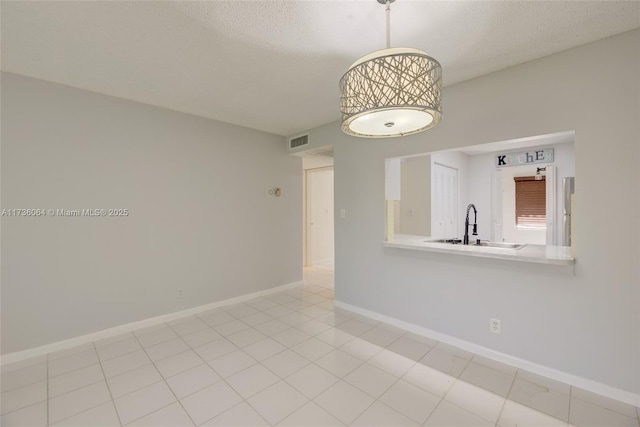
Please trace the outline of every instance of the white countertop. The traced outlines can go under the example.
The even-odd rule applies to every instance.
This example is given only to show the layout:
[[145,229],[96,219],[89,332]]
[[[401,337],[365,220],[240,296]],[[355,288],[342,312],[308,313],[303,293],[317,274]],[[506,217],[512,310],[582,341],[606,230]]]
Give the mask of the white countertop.
[[575,261],[571,256],[570,251],[570,247],[558,246],[538,245],[528,244],[520,249],[510,249],[482,246],[432,242],[430,237],[423,236],[403,235],[396,234],[392,240],[383,242],[383,246],[387,247],[461,255],[477,257],[492,258],[527,262],[560,265],[573,265]]

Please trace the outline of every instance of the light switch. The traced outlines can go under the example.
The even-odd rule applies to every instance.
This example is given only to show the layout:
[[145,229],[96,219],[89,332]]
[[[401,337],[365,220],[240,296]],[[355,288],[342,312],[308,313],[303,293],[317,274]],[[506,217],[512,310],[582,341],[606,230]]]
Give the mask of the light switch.
[[339,217],[342,219],[345,219],[346,217],[346,209],[342,208],[344,209],[340,209],[339,213]]

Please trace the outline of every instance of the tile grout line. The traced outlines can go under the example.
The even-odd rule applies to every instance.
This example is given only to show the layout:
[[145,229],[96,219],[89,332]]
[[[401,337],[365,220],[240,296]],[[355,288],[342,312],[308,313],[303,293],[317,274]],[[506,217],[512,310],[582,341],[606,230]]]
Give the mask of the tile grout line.
[[244,403],[246,404],[260,416],[268,425],[273,426],[270,422],[265,419],[252,405],[243,398],[242,402],[240,402],[233,406],[225,410],[212,418],[205,421],[203,422],[207,422],[224,414],[241,405]]
[[[48,364],[45,360],[45,379],[41,379],[37,381],[7,390],[1,393],[8,393],[12,392],[28,387],[32,387],[39,383],[45,382],[45,399],[36,401],[25,406],[20,407],[7,412],[0,415],[5,416],[9,414],[41,403],[46,400],[48,401]],[[30,367],[22,368],[20,369],[25,369]],[[15,372],[14,370],[9,372]]]
[[438,409],[442,402],[444,402],[444,396],[442,396],[439,401],[434,408],[427,418],[422,424],[424,426]]
[[[12,392],[12,391],[20,389],[25,387],[32,386],[40,382],[44,381],[46,381],[42,379],[31,382],[9,389],[7,389],[1,392],[2,393]],[[31,369],[38,365],[43,364],[45,364],[45,370],[47,377],[45,378],[48,378],[48,363],[45,358],[45,361],[41,363],[35,364],[33,366],[29,366],[11,371],[5,373],[11,373],[19,371],[25,369]]]
[[[347,384],[361,391],[370,397],[374,399],[372,403],[366,407],[363,411],[358,414],[351,424],[357,420],[363,414],[377,402],[379,402],[384,405],[390,408],[394,411],[400,413],[400,412],[381,401],[380,402],[380,397],[390,390],[393,386],[401,380],[407,372],[415,366],[418,362],[414,360],[414,364],[404,373],[401,376],[397,377],[395,381],[381,393],[379,397],[375,397],[351,383],[347,380],[345,378],[353,372],[361,367],[365,364],[368,364],[373,367],[385,373],[392,375],[394,375],[377,367],[368,363],[372,359],[383,351],[388,348],[380,346],[382,349],[373,355],[369,358],[365,360],[356,368],[350,372],[346,374],[335,383],[336,384],[341,381],[343,381]],[[405,333],[388,345],[392,344],[406,334]],[[403,414],[400,414],[407,418],[413,420],[412,419]],[[325,390],[321,394],[327,391],[332,385]],[[313,363],[315,364],[315,360]]]
[[[113,402],[113,398],[110,391],[102,366],[100,366],[103,375],[103,379],[90,384],[85,385],[66,392],[53,397],[56,398],[94,385],[100,383],[98,382],[104,381],[110,394],[111,402]],[[94,409],[108,402],[103,402],[76,413],[55,422],[58,423],[67,420],[72,417],[76,416]],[[98,362],[63,374],[58,375],[53,378],[70,373],[75,372],[83,368],[99,364],[99,357]],[[49,415],[49,399],[47,399],[47,418]],[[50,425],[49,420],[47,425]],[[59,360],[58,358],[53,360]],[[97,358],[97,351],[96,356]],[[115,411],[115,405],[114,408]],[[116,413],[117,416],[117,410]]]
[[[125,341],[134,339],[140,345],[141,345],[137,339],[136,335],[131,330],[130,332],[122,335],[132,335],[129,337],[124,339],[99,346],[95,346],[100,362],[106,362],[123,356],[128,355],[137,351],[140,349],[135,349],[122,354],[118,354],[107,359],[100,358],[100,352],[97,350],[103,348],[121,344]],[[154,333],[152,331],[148,333]]]
[[[204,421],[205,422],[207,422],[227,412],[243,403],[245,403],[253,410],[264,420],[271,426],[273,425],[261,415],[259,411],[256,410],[248,401],[248,400],[243,397],[232,385],[228,383],[224,377],[220,376],[220,380],[222,381],[236,393],[242,400],[243,401],[229,408],[211,418]],[[251,359],[256,360],[256,364],[260,364],[262,366],[270,372],[279,377],[279,381],[283,381],[283,379],[278,375],[274,372],[273,372],[267,367],[262,364],[262,362],[255,359],[246,353],[243,349],[232,342],[232,344],[238,348],[239,350],[248,355]],[[196,353],[204,362],[207,366],[209,366],[212,370],[218,374],[209,364],[209,362],[205,361],[200,355]],[[250,366],[245,368],[229,376],[235,375],[248,369],[256,365],[252,365]],[[255,395],[277,383],[277,382],[254,394]],[[290,348],[284,348],[286,349],[282,351],[271,356],[269,358],[281,353],[285,351]],[[263,333],[261,331],[257,330],[254,326],[248,325],[251,328],[261,333]],[[266,315],[263,310],[256,309],[256,308],[252,306],[254,309],[259,310],[259,313],[262,313]],[[279,306],[283,306],[278,303],[274,301],[270,300],[268,300]],[[262,334],[264,335],[268,338],[274,339],[272,337],[266,334]],[[271,316],[267,315],[268,316],[273,320],[277,320]],[[288,330],[293,328],[291,327],[287,329],[284,330]],[[237,320],[242,320],[238,318],[237,318]],[[279,344],[283,344],[277,341]],[[216,360],[218,359],[214,359],[212,360]],[[220,357],[224,357],[224,354],[223,356]],[[233,316],[232,313],[231,316]],[[229,354],[231,353],[226,353]]]
[[115,413],[118,419],[120,426],[123,426],[122,421],[115,405],[115,400],[108,381],[102,365],[102,362],[100,358],[96,347],[95,346],[95,342],[93,342],[94,348],[95,353],[96,351],[96,356],[98,359],[98,363],[100,364],[100,368],[103,376],[103,378],[111,399],[111,403]]
[[[141,348],[125,354],[114,357],[107,360],[111,360],[116,358],[122,356],[133,353],[137,351],[143,350],[144,352],[149,358],[151,362],[150,364],[153,365],[157,372],[157,366],[156,368],[155,363],[176,355],[169,356],[165,358],[158,360],[154,362],[149,356],[145,348],[140,341],[135,333],[132,333],[133,339],[134,337],[139,344]],[[107,381],[106,375],[102,366],[102,362],[98,356],[98,358],[98,362],[100,365],[104,378],[104,380],[106,384],[110,394],[111,400],[115,408],[115,399],[114,399]],[[184,340],[181,335],[176,332],[168,323],[163,324],[168,328],[172,330],[177,336],[179,338],[184,342]],[[90,410],[94,409],[98,406],[99,406],[105,403],[103,403],[90,408],[89,408],[84,411],[79,412],[76,414],[74,414],[69,417],[65,418],[66,419],[77,415]],[[163,381],[166,383],[166,378],[165,380],[164,376],[160,373],[159,372],[161,379],[149,385],[153,385]],[[113,376],[118,376],[132,371],[136,369],[139,369],[139,367],[137,368],[130,369],[128,370]],[[166,407],[174,403],[175,402],[171,402],[171,403],[148,414],[144,415],[138,419],[148,415]],[[205,361],[201,356],[194,351],[195,354],[203,361],[205,365],[209,366],[209,362]],[[141,389],[137,389],[118,397],[118,398],[126,396],[140,390]],[[225,378],[221,377],[220,377],[222,381],[224,381],[232,389],[237,393],[237,391],[228,383],[227,382]],[[172,338],[155,344],[153,345],[157,345],[165,343],[177,338]],[[70,371],[59,375],[64,375],[68,373],[74,372],[80,369],[82,369],[85,367],[81,367],[81,368]],[[98,382],[94,383],[72,390],[73,391],[95,384],[100,381],[96,381]],[[185,342],[185,343],[189,349],[184,351],[193,351],[193,348],[190,346]],[[233,374],[234,375],[243,371],[250,368],[252,366],[245,368]],[[122,421],[120,420],[120,416],[116,408],[116,415],[117,415],[121,425],[122,425]],[[172,387],[169,387],[178,402],[180,401],[175,394],[171,388]],[[198,392],[199,391],[209,386],[206,386],[201,389],[193,392],[194,393],[189,394],[189,396]],[[287,330],[294,329],[298,329],[294,327],[296,326],[287,325],[290,326]],[[240,396],[243,400],[245,402],[250,406],[251,406],[248,401],[241,396]],[[242,347],[235,346],[239,349],[237,350],[243,351],[246,355],[246,351],[245,353]],[[91,343],[94,344],[93,350],[96,351],[96,357],[97,355],[97,351],[95,345],[95,343]],[[263,366],[261,361],[256,360],[256,364],[260,364]],[[284,378],[283,378],[278,375],[279,379],[279,381],[284,381]],[[278,354],[279,354],[290,348],[291,347],[287,348],[284,348],[286,349],[276,354]],[[313,337],[314,336],[310,336],[310,337],[303,341],[303,342]],[[252,326],[248,325],[250,329],[251,328],[256,329]],[[314,362],[310,361],[306,366]],[[185,409],[185,411],[189,416],[190,419],[191,417]],[[236,318],[236,320],[240,320],[241,322],[241,318]],[[271,371],[268,367],[264,367],[270,371]],[[249,355],[247,356],[251,357],[252,359],[254,358]],[[212,329],[209,325],[207,325],[207,326]],[[271,356],[270,357],[277,355],[275,354]],[[152,331],[148,333],[151,333],[155,331]],[[112,344],[118,344],[116,343],[118,342],[114,343]],[[277,375],[275,372],[273,373]],[[134,421],[136,420],[132,420],[132,422]],[[223,356],[220,357],[224,357],[224,354]],[[301,368],[302,369],[305,367]],[[177,375],[180,373],[176,374]],[[65,394],[67,393],[62,393]],[[180,403],[182,406],[181,402]],[[291,414],[287,415],[288,416]],[[62,421],[64,420],[59,420]]]
[[[207,361],[194,351],[199,358],[210,368],[220,376],[220,381],[222,381],[236,393],[243,401],[239,403],[230,408],[227,409],[219,414],[218,414],[211,418],[204,421],[205,422],[209,421],[219,416],[237,406],[242,403],[246,403],[250,407],[264,419],[264,418],[248,401],[248,399],[245,399],[231,384],[227,382],[227,378],[225,378],[217,373],[209,364],[210,361]],[[234,350],[221,356],[211,361],[216,360],[229,354],[235,351],[241,351],[246,354],[252,359],[256,361],[256,364],[244,368],[239,371],[229,375],[229,377],[238,374],[247,370],[251,368],[257,364],[259,364],[279,378],[279,381],[283,381],[285,380],[266,366],[262,364],[262,362],[255,359],[245,352],[243,347],[240,347],[233,343],[234,342],[229,341],[239,350]],[[276,382],[248,397],[250,398],[272,386],[278,382]],[[288,347],[283,350],[269,357],[274,357],[274,356],[283,352],[289,349],[291,349]],[[247,325],[251,328],[257,331],[253,326]],[[190,396],[198,392],[196,391],[190,394]],[[272,425],[266,419],[264,420],[270,425]],[[289,327],[289,328],[285,330],[293,329],[293,327]],[[206,386],[201,389],[199,391],[210,386]],[[268,339],[272,337],[266,336]],[[237,333],[242,332],[241,330]],[[233,333],[229,335],[234,335]],[[242,319],[235,319],[238,320]],[[248,344],[251,345],[253,344]]]
[[46,397],[46,425],[48,426],[50,425],[49,396],[49,354],[47,354],[46,357],[45,361],[46,365]]
[[567,424],[568,426],[571,422],[571,412],[572,396],[574,387],[572,386],[570,386],[569,393],[569,401],[567,419]]
[[[149,365],[147,364],[130,369],[126,369],[128,370],[119,373],[110,377],[106,377],[106,373],[105,376],[105,382],[107,379],[111,379],[131,372],[137,369],[139,369],[143,367]],[[127,395],[131,393],[127,393],[123,395]],[[142,351],[142,349],[138,350],[136,351]],[[149,363],[152,364],[153,364],[153,362]],[[117,398],[121,397],[123,396],[120,396]]]
[[[292,351],[296,354],[299,354],[291,349],[291,346],[287,346],[279,341],[274,339],[272,335],[263,334],[267,336],[266,337],[271,339],[275,341],[279,344],[285,346],[284,350],[272,355],[265,359],[261,361],[256,359],[257,364],[259,364],[279,378],[278,381],[259,391],[248,397],[252,397],[260,393],[270,387],[280,382],[283,382],[291,387],[295,390],[299,392],[306,400],[305,404],[295,409],[290,413],[286,414],[281,420],[277,421],[280,422],[288,417],[297,411],[303,406],[313,401],[310,399],[290,384],[282,377],[267,366],[265,366],[262,362],[278,355],[279,354],[283,353],[288,350]],[[288,326],[288,328],[275,334],[276,335],[282,332],[288,331],[292,329],[296,329],[297,331],[307,333],[304,331],[302,331],[294,325],[284,322],[282,322],[282,318],[290,315],[296,313],[302,313],[298,310],[293,310],[293,312],[277,318],[266,314],[263,309],[259,311],[268,316],[273,320],[277,320],[284,324]],[[258,414],[270,425],[273,425],[264,418],[256,408],[246,399],[242,396],[240,396],[245,403]],[[300,355],[304,359],[310,363],[308,363],[299,369],[292,373],[288,375],[290,376],[315,362],[311,361]],[[289,309],[286,305],[270,300],[274,303],[282,307]],[[314,337],[314,336],[308,333],[309,337],[301,342],[293,345],[297,345]],[[251,368],[248,367],[232,375],[235,375],[245,370]],[[254,326],[249,325],[250,327],[259,332],[261,332]],[[235,392],[239,394],[230,384],[228,384]],[[243,346],[238,348],[244,352]],[[232,409],[231,407],[226,411],[222,412],[222,413],[226,412]],[[226,382],[225,378],[222,379]],[[240,405],[240,404],[234,406],[234,407]],[[291,297],[297,299],[299,298]],[[298,327],[301,323],[297,325]],[[220,415],[219,413],[216,417]],[[305,309],[306,307],[301,308]]]
[[[425,425],[433,415],[441,404],[445,401],[445,397],[450,393],[454,385],[459,381],[462,374],[469,365],[473,359],[472,355],[458,376],[454,377],[440,370],[441,369],[434,368],[428,365],[423,365],[448,375],[455,379],[455,380],[449,389],[443,394],[438,403],[433,409],[427,418],[422,425]],[[486,419],[477,414],[459,406],[454,403],[447,400],[447,403],[462,409],[483,419]],[[420,360],[424,359],[435,348],[436,348],[439,343],[439,340],[434,346],[430,348],[427,352]],[[424,390],[434,395],[435,394],[427,390]],[[498,419],[500,418],[500,414],[498,414]],[[416,364],[420,363],[419,360]],[[497,419],[495,425],[497,425]],[[492,421],[486,420],[490,422]],[[464,380],[461,381],[465,382]]]
[[[103,402],[96,405],[90,407],[79,412],[77,412],[69,416],[62,419],[56,421],[54,424],[59,423],[73,417],[89,411],[94,409],[109,402]],[[74,390],[70,392],[54,397],[54,398],[65,395],[66,394],[80,390],[84,388],[90,387],[94,385],[99,383],[101,381],[98,381],[98,382],[81,387]]]
[[[57,375],[51,375],[51,378],[54,378],[71,373],[76,371],[96,364],[98,362],[94,362],[88,364],[77,367],[76,368],[74,364],[74,368],[64,372],[56,374]],[[92,350],[96,350],[93,348],[91,349],[86,349],[80,352],[72,354],[66,356],[51,360],[50,362],[56,362],[63,359],[68,358],[74,357],[80,355],[80,354],[89,352]],[[97,357],[97,352],[96,355]],[[47,364],[49,363],[48,361]]]
[[[186,395],[183,399],[196,393],[219,382],[223,382],[237,394],[242,400],[242,402],[240,402],[232,407],[202,422],[204,423],[209,421],[217,417],[228,410],[229,410],[243,402],[245,402],[250,406],[248,402],[244,398],[236,389],[232,387],[232,385],[227,382],[225,378],[218,374],[209,364],[201,355],[194,351],[194,355],[195,354],[202,360],[204,365],[205,365],[211,369],[220,377],[220,381],[218,381],[215,383],[204,387],[199,390],[192,393],[187,396]],[[198,425],[191,417],[191,416],[184,406],[182,404],[181,400],[177,398],[177,397],[173,391],[169,385],[169,388],[176,398],[177,400],[180,404],[185,412],[189,417],[196,427]],[[237,346],[238,350],[243,350],[232,342],[230,341],[236,348]],[[221,356],[219,357],[223,357],[226,355],[231,353],[237,350],[234,350]],[[247,367],[247,368],[237,372],[238,373],[250,368],[251,367]],[[169,324],[168,326],[173,330]],[[181,335],[180,337],[179,335],[180,339],[182,339]],[[188,345],[186,342],[184,343]],[[236,373],[232,374],[235,375]],[[253,366],[255,365],[250,365]]]
[[499,413],[498,412],[498,417],[495,424],[497,427],[499,422],[501,418],[507,403],[509,401],[509,397],[515,384],[519,369],[516,369],[516,371],[513,376],[511,383],[506,395],[505,400]]
[[[370,394],[363,390],[346,380],[344,381],[348,384],[362,391],[369,396],[374,398],[374,401],[357,416],[352,423],[354,422],[368,410],[372,406],[377,402],[378,402],[390,408],[394,411],[400,413],[400,412],[381,401],[380,402],[380,397],[381,397],[387,392],[397,383],[402,379],[406,373],[401,376],[396,378],[396,382],[395,380],[383,393],[381,393],[379,397],[375,397],[370,395]],[[389,374],[389,373],[373,365],[370,365],[384,372]],[[353,370],[354,371],[358,369],[366,363],[369,361],[365,361],[361,366]],[[412,419],[403,414],[400,415],[402,415],[409,419],[413,421]],[[412,369],[415,364],[410,368],[408,369]],[[347,378],[345,377],[351,374],[347,374],[344,378]],[[377,353],[376,354],[376,355],[380,353],[381,351]],[[375,357],[375,355],[371,357]]]
[[[203,365],[203,364],[209,366],[209,362],[205,362],[202,364],[189,368],[170,376],[165,379],[163,375],[159,372],[156,366],[154,361],[149,358],[150,363],[131,369],[121,372],[109,378],[114,378],[128,373],[144,367],[153,365],[156,370],[160,376],[159,380],[140,388],[136,389],[117,397],[116,399],[120,399],[122,397],[127,396],[146,387],[147,387],[160,383],[158,382],[166,381],[166,379],[174,377],[190,370],[198,367]],[[205,360],[201,356],[194,351],[193,347],[189,347],[189,349],[179,353],[157,360],[156,362],[160,362],[174,356],[176,356],[179,354],[185,353],[188,351],[193,351],[201,360]],[[190,396],[205,388],[210,386],[205,386],[183,397]],[[140,348],[128,354],[134,353],[138,351],[144,351],[144,348],[140,342]],[[162,344],[172,340],[167,340],[169,341],[164,341],[158,344]],[[112,360],[116,358],[114,358],[107,360]],[[176,337],[171,339],[177,339]],[[210,344],[206,343],[202,345]],[[218,341],[214,340],[213,342]],[[224,357],[226,355],[220,357]],[[152,347],[154,346],[149,346]],[[146,350],[145,353],[146,355]]]
[[[459,405],[459,404],[446,400],[443,396],[443,401],[455,407],[463,410],[481,419],[490,423],[492,423],[493,422],[483,416],[476,413],[465,407]],[[493,424],[496,426],[498,421],[496,420],[497,421]],[[465,382],[464,380],[461,381]]]
[[[473,355],[472,358],[468,360],[466,365],[457,377],[450,376],[455,379],[455,380],[445,393],[440,397],[440,401],[436,405],[422,425],[424,426],[431,417],[436,411],[441,404],[441,403],[445,401],[445,396],[449,393],[464,371],[468,366],[471,362]],[[438,342],[435,343],[421,358],[420,360],[424,359],[431,351],[437,347]],[[428,365],[423,365],[436,370],[440,372],[446,373],[436,368],[434,368]],[[434,395],[435,394],[427,390],[425,390],[420,387],[417,387]],[[461,408],[469,412],[471,412],[464,408]],[[420,361],[417,361],[416,364],[420,363]],[[448,401],[446,402],[448,403],[454,404]]]
[[[220,376],[220,381],[222,381],[236,393],[242,400],[243,401],[239,403],[231,408],[229,408],[226,410],[220,413],[209,419],[204,421],[205,422],[209,421],[221,415],[234,407],[239,405],[244,402],[245,403],[250,407],[264,419],[264,417],[259,414],[261,413],[255,409],[248,401],[248,399],[245,399],[232,385],[228,383],[224,377]],[[271,372],[278,377],[278,381],[276,383],[272,384],[265,388],[255,393],[251,396],[248,397],[252,397],[281,381],[286,382],[284,383],[288,384],[284,379],[274,372],[272,371],[267,367],[262,364],[262,362],[255,359],[246,353],[243,349],[245,347],[240,347],[236,345],[236,344],[232,342],[232,344],[238,348],[238,350],[239,350],[248,355],[251,359],[256,360],[256,364],[260,364],[262,366],[270,372]],[[206,365],[211,368],[209,364],[205,359],[196,352],[194,350],[194,352],[204,363]],[[237,372],[231,375],[235,375],[248,369],[256,365],[254,364]],[[272,357],[283,352],[290,349],[292,347],[288,347],[283,350],[282,351],[271,356],[269,357]],[[251,330],[252,329],[253,329],[259,332],[255,327],[247,324]],[[290,414],[287,414],[283,419],[289,416],[299,409],[299,407]],[[290,326],[287,330],[295,328],[296,327],[288,324],[286,325]],[[306,404],[312,400],[308,399],[305,395],[303,395],[308,402],[304,403]],[[265,334],[262,335],[265,335],[267,339],[268,338],[274,339],[269,336]],[[235,318],[245,324],[247,323],[241,321],[241,318]],[[265,312],[263,310],[255,309],[263,313]],[[275,304],[279,304],[281,306],[285,306],[273,301]],[[310,361],[311,362],[304,366],[307,366],[312,363],[314,362]],[[227,314],[229,314],[234,317],[236,317],[232,314],[227,312]],[[265,419],[265,421],[271,425],[271,423]],[[170,325],[166,325],[173,330]],[[195,392],[189,395],[191,395],[197,393],[197,390],[196,392]],[[184,341],[180,335],[178,334],[179,337]],[[201,389],[201,390],[205,388],[210,386],[206,386]],[[185,409],[185,411],[189,415],[190,419],[191,417]],[[270,317],[275,320],[272,316],[268,316]],[[179,399],[177,400],[182,404]],[[309,339],[313,337],[311,335]],[[188,345],[186,342],[184,343]],[[279,343],[283,345],[285,344]],[[173,390],[171,390],[172,392],[173,394]],[[189,348],[191,349],[190,345]],[[220,357],[224,357],[224,354],[223,356]],[[245,317],[247,316],[242,316]],[[241,332],[243,331],[238,331]],[[232,335],[234,334],[229,334]],[[248,344],[251,345],[253,344]]]
[[[321,395],[336,384],[342,381],[346,384],[357,389],[374,400],[369,405],[356,415],[356,417],[348,424],[343,424],[346,426],[351,425],[377,402],[379,402],[384,405],[388,407],[392,410],[399,413],[401,413],[394,408],[390,407],[380,400],[380,398],[372,396],[367,392],[352,384],[348,381],[345,378],[353,372],[361,367],[365,364],[367,364],[388,374],[393,375],[381,369],[376,366],[370,364],[368,362],[388,347],[384,347],[380,346],[381,350],[377,352],[370,357],[364,360],[357,357],[358,361],[363,362],[359,366],[347,373],[341,378],[336,376],[339,379],[335,383],[328,387],[310,401],[332,416],[332,417],[337,419],[335,415],[325,409],[321,406],[315,403],[315,398]],[[361,337],[368,332],[379,325],[379,323],[359,334],[355,334],[351,332],[342,331],[349,334],[354,337],[346,343],[338,347],[334,347],[332,351],[339,350],[343,347],[342,346],[356,339]],[[404,373],[403,375],[396,377],[396,379],[380,396],[384,395],[388,391],[399,381],[404,377]],[[352,317],[348,319],[335,325],[328,325],[332,328],[336,328],[339,324],[347,322],[355,318],[356,317]],[[317,359],[311,362],[311,363],[326,371],[323,367],[316,364]],[[404,334],[398,337],[388,345],[390,345],[394,343],[407,333]],[[330,309],[329,313],[334,313],[336,312]],[[356,357],[349,353],[345,353],[353,357]],[[340,421],[342,424],[342,420],[337,420]],[[412,420],[411,418],[407,417],[407,418]],[[371,344],[378,345],[373,343]],[[329,372],[333,375],[333,373]],[[320,341],[324,342],[323,340]],[[332,346],[331,344],[327,343]]]
[[[161,378],[161,381],[151,384],[153,385],[158,383],[163,382],[172,394],[190,420],[195,427],[197,424],[193,419],[173,390],[155,364],[147,352],[145,348],[136,335],[136,339],[142,348],[142,349],[151,362],[151,364],[154,368]],[[175,402],[171,402],[164,407],[143,415],[133,420],[129,424],[133,422],[149,415],[174,403]],[[164,324],[175,333],[175,331],[168,323],[164,323]],[[191,348],[178,334],[178,336],[189,349]],[[193,353],[200,357],[195,351]],[[144,387],[138,390],[146,388]]]
[[[306,402],[302,405],[286,415],[279,420],[276,424],[282,422],[282,421],[296,412],[301,408],[306,405],[310,403],[314,403],[312,399],[308,397],[303,393],[295,387],[287,382],[285,378],[282,377],[278,374],[270,369],[261,362],[263,361],[258,361],[258,363],[265,367],[268,370],[278,377],[279,381],[258,392],[253,395],[254,396],[270,387],[271,387],[279,382],[283,382],[298,392],[302,396],[306,399]],[[271,358],[288,350],[294,352],[292,353],[297,354],[308,362],[310,362],[293,372],[286,376],[288,377],[291,376],[312,364],[313,364],[324,370],[323,368],[315,364],[315,361],[310,361],[310,360],[291,349],[292,346],[285,346],[285,344],[278,342],[280,341],[274,340],[282,345],[286,347],[285,349],[280,352],[273,355],[264,360],[267,360]],[[286,322],[282,322],[292,327],[284,331],[286,331],[291,329],[295,329],[304,333],[307,331],[302,331],[297,327],[303,323],[296,325],[290,325]],[[261,414],[256,408],[252,406],[250,402],[243,398],[247,405],[251,407],[256,413]],[[294,346],[306,341],[317,336],[317,334],[315,335],[307,334],[311,337],[301,342],[293,345]],[[330,351],[334,351],[336,348],[331,345],[327,343],[326,344],[331,346],[334,349]],[[269,421],[265,419],[270,425],[274,425],[269,422]],[[302,311],[294,311],[300,313]],[[313,321],[316,319],[312,317]],[[270,335],[269,338],[273,339]],[[307,308],[306,306],[302,309]],[[305,286],[303,282],[303,287]],[[281,305],[287,307],[285,305]],[[264,419],[264,417],[260,416]]]
[[[541,414],[543,414],[550,417],[560,421],[565,421],[555,415],[538,408],[531,406],[530,402],[522,402],[513,400],[518,403]],[[547,388],[547,387],[538,383],[531,379],[522,378],[522,381],[540,387]],[[521,372],[530,372],[521,369],[517,369],[516,374],[514,381],[518,378]],[[563,385],[569,386],[571,391],[571,386],[567,384],[558,381],[552,380],[553,381]],[[570,391],[568,395],[570,400]],[[598,404],[597,406],[601,407]],[[569,424],[568,422],[567,420],[567,424]],[[541,377],[544,378],[546,377]],[[565,393],[560,393],[563,394]],[[605,409],[607,408],[602,408]]]
[[[264,419],[269,425],[274,426],[276,425],[286,418],[294,413],[303,406],[307,404],[312,401],[305,395],[301,393],[300,394],[308,401],[299,407],[295,409],[290,413],[289,413],[274,424],[268,421],[248,400],[243,398],[243,401]],[[280,382],[284,382],[288,385],[295,389],[295,388],[285,381],[283,378],[279,377],[279,381],[254,394],[249,397],[253,397],[265,390],[279,383]]]
[[[143,418],[156,413],[162,410],[167,408],[172,405],[176,403],[177,401],[175,402],[171,402],[144,415],[133,420],[126,424],[129,425]],[[198,426],[191,420],[191,418],[185,409],[185,412],[193,424],[194,426]],[[162,381],[157,382],[150,385],[154,385],[159,383]],[[126,427],[126,425],[121,426]]]
[[[95,384],[101,381],[102,380],[98,380],[91,383],[86,384],[53,396],[50,396],[52,399],[66,394],[74,391],[78,389],[83,388],[87,386]],[[73,371],[68,372],[64,374],[59,375],[49,378],[52,379],[56,379],[64,375],[70,374],[74,374],[83,369],[88,368],[90,368],[99,365],[99,362],[97,362],[92,364]]]

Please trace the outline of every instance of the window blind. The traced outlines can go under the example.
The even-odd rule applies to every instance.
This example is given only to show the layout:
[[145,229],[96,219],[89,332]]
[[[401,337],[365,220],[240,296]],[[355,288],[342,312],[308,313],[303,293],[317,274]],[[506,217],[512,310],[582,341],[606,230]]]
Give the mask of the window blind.
[[534,230],[546,229],[546,181],[544,176],[542,180],[536,180],[533,175],[528,177],[515,177],[515,220],[517,229],[536,229]]

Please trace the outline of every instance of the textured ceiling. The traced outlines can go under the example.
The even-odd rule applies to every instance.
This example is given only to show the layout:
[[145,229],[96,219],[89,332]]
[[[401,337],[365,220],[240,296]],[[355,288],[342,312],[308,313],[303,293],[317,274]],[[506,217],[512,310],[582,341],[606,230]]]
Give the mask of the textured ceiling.
[[[342,1],[268,1],[132,2],[91,1],[65,2],[1,1],[1,66],[3,70],[223,121],[282,135],[291,135],[338,119],[338,81],[351,63],[364,54],[385,47],[385,8],[374,0]],[[392,45],[423,49],[442,63],[445,86],[619,33],[640,27],[640,2],[522,1],[423,1],[400,0],[392,4]]]

